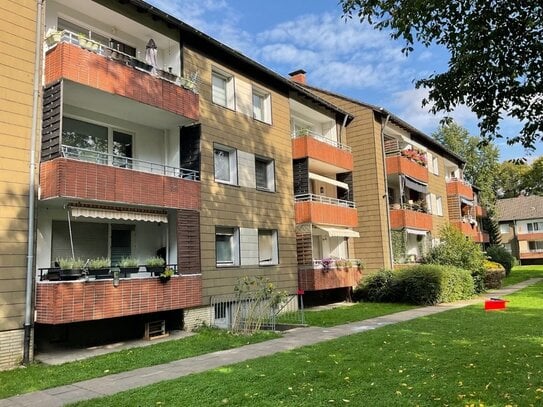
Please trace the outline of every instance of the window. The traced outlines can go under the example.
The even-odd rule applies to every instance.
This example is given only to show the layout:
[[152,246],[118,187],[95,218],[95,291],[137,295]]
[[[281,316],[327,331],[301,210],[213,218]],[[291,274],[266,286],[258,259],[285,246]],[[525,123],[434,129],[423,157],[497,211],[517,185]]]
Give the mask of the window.
[[439,216],[443,216],[442,198],[443,197],[437,196],[435,201],[436,203],[436,214]]
[[534,232],[543,231],[543,222],[534,222],[532,223],[527,223],[527,226],[528,232]]
[[432,170],[433,174],[438,175],[439,175],[439,167],[438,158],[435,156],[431,156],[432,165]]
[[253,117],[256,119],[267,123],[271,123],[270,106],[270,94],[253,88],[253,95],[252,93],[253,103]]
[[239,265],[239,232],[237,228],[229,227],[216,227],[215,235],[216,257],[216,266],[232,266]]
[[504,223],[500,224],[500,232],[501,234],[505,234],[509,233],[510,229],[510,228],[509,224],[505,224]]
[[124,133],[117,131],[113,131],[113,165],[125,168],[132,168],[132,156],[132,135]]
[[234,102],[234,82],[232,76],[220,73],[214,72],[212,74],[212,98],[213,102],[222,106],[227,107],[231,109],[235,109]]
[[529,241],[528,243],[530,251],[541,252],[543,251],[543,241]]
[[262,190],[271,191],[275,191],[274,161],[270,159],[259,157],[255,157],[255,168],[256,188]]
[[278,255],[277,234],[277,230],[268,230],[258,229],[258,241],[259,261],[259,265],[274,265],[278,264]]
[[237,164],[236,151],[237,150],[222,146],[215,146],[214,151],[214,164],[215,180],[219,182],[227,183],[237,185]]

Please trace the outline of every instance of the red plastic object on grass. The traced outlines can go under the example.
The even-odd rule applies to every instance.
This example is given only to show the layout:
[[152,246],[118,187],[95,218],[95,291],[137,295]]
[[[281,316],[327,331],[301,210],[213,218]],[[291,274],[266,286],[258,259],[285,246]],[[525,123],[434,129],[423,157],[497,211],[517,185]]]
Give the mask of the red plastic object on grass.
[[497,298],[491,298],[487,300],[485,300],[485,305],[484,309],[487,310],[501,310],[506,308],[506,303],[510,301]]

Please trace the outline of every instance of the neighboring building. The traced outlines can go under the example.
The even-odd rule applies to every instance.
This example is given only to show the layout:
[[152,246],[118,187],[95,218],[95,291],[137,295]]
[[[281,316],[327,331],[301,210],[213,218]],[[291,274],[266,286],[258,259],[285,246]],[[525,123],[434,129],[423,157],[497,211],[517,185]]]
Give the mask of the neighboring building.
[[502,199],[498,200],[496,206],[497,219],[501,236],[501,244],[517,258],[522,265],[535,264],[543,264],[543,196],[520,196],[516,198]]
[[30,154],[33,117],[33,79],[36,66],[35,60],[36,50],[37,2],[32,1],[26,2],[7,0],[2,3],[2,22],[1,33],[2,45],[0,49],[1,60],[0,77],[0,213],[0,369],[16,366],[23,358],[23,348],[27,261],[28,251]]
[[297,71],[293,79],[302,86],[352,114],[355,118],[346,130],[346,142],[352,149],[354,160],[353,180],[354,200],[357,204],[359,238],[354,241],[355,252],[364,262],[368,270],[372,271],[397,265],[416,262],[434,244],[438,243],[440,227],[450,222],[479,244],[488,242],[488,235],[482,231],[480,219],[484,213],[477,201],[477,195],[474,188],[464,181],[462,175],[463,159],[398,117],[383,109],[343,96],[309,86],[305,82],[304,72]]

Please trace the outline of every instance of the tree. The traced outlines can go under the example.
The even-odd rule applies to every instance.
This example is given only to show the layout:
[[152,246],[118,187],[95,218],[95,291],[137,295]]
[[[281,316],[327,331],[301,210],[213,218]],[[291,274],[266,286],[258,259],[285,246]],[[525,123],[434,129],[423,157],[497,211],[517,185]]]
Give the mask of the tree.
[[504,115],[518,120],[524,124],[519,134],[507,138],[509,144],[521,143],[524,147],[534,149],[535,142],[543,139],[543,26],[543,3],[539,0],[473,0],[469,1],[451,0],[423,1],[394,0],[339,0],[345,17],[350,19],[354,15],[379,30],[390,30],[392,39],[402,39],[406,42],[403,51],[408,56],[417,41],[426,47],[435,44],[443,45],[450,53],[449,70],[442,73],[435,73],[416,82],[415,87],[429,89],[428,98],[423,101],[423,106],[432,103],[430,110],[434,113],[440,111],[451,112],[457,106],[465,104],[478,116],[481,137],[487,141],[501,136],[499,125]]
[[453,122],[441,126],[437,131],[432,134],[432,137],[452,151],[464,158],[466,162],[464,169],[464,178],[469,182],[476,186],[480,189],[480,193],[481,203],[488,208],[493,208],[495,201],[495,177],[498,166],[499,151],[492,143],[482,144],[478,138],[469,134],[468,130]]
[[525,184],[527,193],[531,195],[538,195],[543,196],[543,156],[541,156],[534,161],[525,176]]
[[526,177],[530,170],[529,165],[510,161],[505,161],[498,166],[495,179],[495,190],[497,195],[501,198],[512,198],[517,197],[526,193]]

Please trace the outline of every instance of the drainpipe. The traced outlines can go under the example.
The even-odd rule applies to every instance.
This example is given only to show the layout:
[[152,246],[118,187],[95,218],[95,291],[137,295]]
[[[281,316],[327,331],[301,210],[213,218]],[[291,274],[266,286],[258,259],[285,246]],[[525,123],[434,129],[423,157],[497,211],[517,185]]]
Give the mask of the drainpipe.
[[348,117],[349,116],[345,115],[344,118],[342,125],[340,129],[339,139],[341,143],[346,144],[343,139],[343,133],[347,123]]
[[[384,197],[386,201],[385,203],[386,207],[386,216],[388,236],[389,254],[390,267],[393,268],[394,263],[393,256],[392,236],[391,232],[390,211],[389,205],[388,186],[387,174],[386,165],[386,158],[384,142],[384,132],[390,118],[390,114],[387,114],[385,120],[380,123],[382,124],[381,131],[381,141],[383,164],[383,176],[385,183],[385,193]],[[382,113],[383,111],[382,107],[381,109]]]
[[34,252],[35,236],[34,232],[35,224],[34,220],[35,214],[35,192],[36,150],[35,146],[37,137],[36,134],[39,122],[38,111],[42,50],[42,28],[43,0],[36,0],[37,7],[36,22],[35,49],[34,74],[33,81],[33,100],[32,123],[30,139],[29,188],[28,196],[29,202],[27,249],[26,281],[25,294],[24,334],[23,345],[23,363],[28,364],[30,360],[31,337],[33,313],[32,305],[34,274]]

